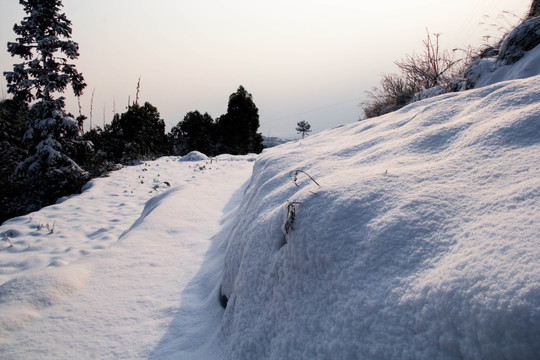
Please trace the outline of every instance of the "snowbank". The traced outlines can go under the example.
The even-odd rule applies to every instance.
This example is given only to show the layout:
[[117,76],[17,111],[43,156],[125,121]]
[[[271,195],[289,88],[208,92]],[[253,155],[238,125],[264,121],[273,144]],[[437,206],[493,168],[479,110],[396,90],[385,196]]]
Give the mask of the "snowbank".
[[[467,92],[447,94],[407,106],[398,112],[327,131],[265,151],[255,162],[252,178],[228,236],[222,280],[222,293],[229,299],[221,324],[221,332],[228,342],[228,357],[236,359],[358,359],[389,359],[536,358],[540,351],[540,158],[534,154],[540,153],[540,76],[502,83]],[[315,179],[300,172],[293,183],[294,169],[301,169]]]
[[540,75],[540,18],[533,18],[522,23],[511,31],[502,41],[499,49],[494,52],[496,56],[485,58],[480,58],[473,61],[465,72],[465,76],[472,85],[477,88],[497,83],[498,82],[525,78],[533,76]]
[[532,50],[514,64],[510,65],[504,65],[494,59],[480,59],[474,70],[474,72],[469,75],[475,84],[475,88],[486,86],[499,82],[517,79],[522,79],[533,76],[540,75],[540,44]]
[[153,162],[148,162],[135,166],[131,166],[112,172],[106,177],[93,179],[86,185],[83,193],[64,198],[56,204],[30,214],[8,220],[0,226],[0,284],[19,276],[35,272],[48,267],[69,264],[94,253],[102,251],[117,242],[120,235],[139,217],[142,208],[150,198],[178,184],[179,172],[185,171],[191,177],[193,170],[186,165],[179,165],[174,158],[163,157]]

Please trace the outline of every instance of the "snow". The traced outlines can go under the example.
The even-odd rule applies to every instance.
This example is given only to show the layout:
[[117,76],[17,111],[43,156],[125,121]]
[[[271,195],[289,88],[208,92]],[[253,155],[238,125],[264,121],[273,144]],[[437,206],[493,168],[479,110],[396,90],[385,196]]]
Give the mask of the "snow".
[[[540,160],[536,155],[540,148],[540,76],[503,83],[468,92],[448,94],[416,103],[392,114],[337,128],[266,151],[257,160],[252,178],[228,237],[222,285],[229,302],[220,325],[227,339],[227,355],[233,359],[276,358],[352,358],[387,359],[535,358],[540,352]],[[291,202],[296,202],[292,231],[283,233],[284,224],[292,220],[286,209]],[[301,168],[321,186],[299,172],[296,186],[291,180],[291,171]]]
[[475,88],[486,86],[499,82],[517,79],[522,79],[538,75],[540,75],[540,44],[533,49],[527,52],[525,56],[512,65],[505,65],[493,58],[481,59],[474,69],[474,73],[470,75],[475,83]]
[[[528,78],[502,82],[465,92],[445,94],[411,104],[395,113],[339,127],[266,150],[260,155],[223,155],[208,160],[200,153],[194,158],[167,157],[114,171],[108,178],[93,179],[84,192],[30,215],[9,220],[0,227],[0,359],[41,358],[128,359],[435,359],[533,359],[540,351],[540,157],[540,75]],[[228,300],[225,310],[219,305],[222,293]]]
[[[222,226],[219,220],[231,210],[241,194],[242,185],[251,173],[253,163],[249,161],[229,161],[218,156],[215,163],[179,163],[176,158],[163,158],[114,172],[107,178],[94,179],[84,192],[33,214],[7,221],[0,227],[0,233],[9,235],[13,247],[5,240],[0,253],[1,284],[0,289],[0,359],[38,358],[47,359],[70,358],[147,358],[154,354],[167,354],[167,349],[158,345],[166,338],[185,331],[185,322],[189,322],[191,333],[196,330],[192,324],[201,322],[203,316],[219,316],[222,310],[218,303],[216,313],[206,312],[195,320],[182,318],[174,322],[175,317],[200,304],[192,302],[189,288],[198,287],[197,295],[214,289],[206,284],[191,284],[199,269],[210,244],[218,242],[216,235]],[[173,328],[175,322],[182,327]]]
[[191,151],[191,152],[180,158],[179,161],[204,161],[209,159],[206,155],[198,151]]

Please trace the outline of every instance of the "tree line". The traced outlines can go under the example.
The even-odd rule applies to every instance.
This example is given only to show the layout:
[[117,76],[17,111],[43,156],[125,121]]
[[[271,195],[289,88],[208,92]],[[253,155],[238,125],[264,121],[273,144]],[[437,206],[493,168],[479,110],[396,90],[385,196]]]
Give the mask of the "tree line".
[[214,121],[210,115],[194,111],[189,113],[166,135],[165,124],[156,107],[148,102],[141,105],[136,101],[129,105],[126,112],[114,115],[111,123],[91,130],[83,134],[83,124],[86,117],[81,112],[77,118],[65,111],[65,98],[59,95],[70,85],[76,97],[80,97],[86,87],[85,79],[72,62],[79,57],[79,45],[71,39],[71,23],[61,10],[62,0],[19,0],[27,16],[12,28],[17,36],[16,41],[8,43],[8,52],[23,61],[14,65],[12,70],[3,73],[7,81],[7,88],[13,99],[0,101],[0,223],[11,217],[37,210],[42,207],[54,203],[58,198],[78,192],[89,179],[102,175],[115,168],[119,164],[128,164],[138,160],[167,155],[182,155],[195,149],[210,155],[222,153],[241,154],[262,151],[262,136],[257,131],[259,127],[259,114],[251,94],[241,85],[229,98],[227,112]]

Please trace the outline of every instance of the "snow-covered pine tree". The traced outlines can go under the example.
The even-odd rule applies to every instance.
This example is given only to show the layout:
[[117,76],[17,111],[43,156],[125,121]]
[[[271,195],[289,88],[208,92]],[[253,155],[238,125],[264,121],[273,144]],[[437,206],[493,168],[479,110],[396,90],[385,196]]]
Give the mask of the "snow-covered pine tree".
[[72,34],[71,23],[61,11],[62,5],[61,0],[19,0],[26,14],[23,20],[13,28],[17,37],[15,42],[8,42],[8,52],[13,56],[21,57],[24,62],[14,65],[13,71],[3,73],[7,81],[8,92],[13,94],[14,99],[30,103],[35,102],[31,108],[27,122],[27,129],[24,138],[31,155],[18,166],[17,172],[49,199],[44,202],[54,201],[58,197],[76,191],[87,178],[86,172],[72,159],[76,151],[81,145],[77,121],[65,114],[65,98],[61,96],[55,98],[55,93],[64,92],[70,82],[76,96],[81,96],[86,85],[82,75],[70,61],[78,58],[78,44],[70,39]]

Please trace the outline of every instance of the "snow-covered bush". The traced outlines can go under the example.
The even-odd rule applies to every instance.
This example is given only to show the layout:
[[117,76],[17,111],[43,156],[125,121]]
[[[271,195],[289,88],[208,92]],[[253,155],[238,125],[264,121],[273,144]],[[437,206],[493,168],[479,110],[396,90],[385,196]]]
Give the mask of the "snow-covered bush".
[[540,44],[540,17],[533,18],[524,22],[515,28],[507,35],[503,39],[500,44],[499,54],[497,60],[501,61],[505,65],[510,65],[516,62],[524,56],[526,52],[531,50]]
[[184,156],[183,156],[178,160],[181,162],[201,161],[204,161],[209,160],[208,156],[198,151],[192,151]]

